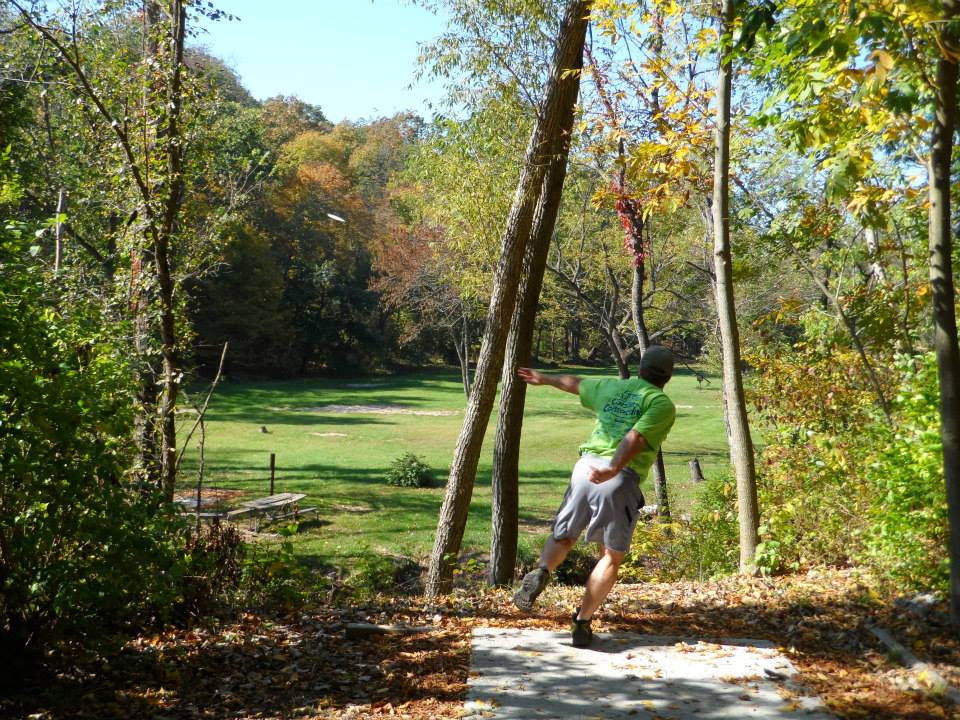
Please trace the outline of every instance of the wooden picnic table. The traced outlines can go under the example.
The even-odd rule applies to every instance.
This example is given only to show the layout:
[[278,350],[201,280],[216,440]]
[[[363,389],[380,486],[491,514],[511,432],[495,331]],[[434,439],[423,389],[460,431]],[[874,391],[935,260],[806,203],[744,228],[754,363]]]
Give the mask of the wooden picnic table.
[[316,512],[316,508],[293,508],[297,503],[307,496],[302,493],[281,493],[242,502],[240,508],[227,513],[227,518],[233,520],[243,517],[250,516],[255,528],[258,527],[260,519],[276,520],[310,512]]
[[242,502],[240,506],[251,508],[266,513],[278,510],[283,510],[306,497],[306,495],[301,493],[282,493]]

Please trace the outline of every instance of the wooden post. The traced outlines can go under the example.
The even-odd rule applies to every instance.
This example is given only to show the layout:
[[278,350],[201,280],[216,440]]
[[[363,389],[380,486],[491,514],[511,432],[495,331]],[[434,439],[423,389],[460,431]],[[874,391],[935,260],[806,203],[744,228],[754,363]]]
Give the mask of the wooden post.
[[275,453],[270,453],[270,494],[271,496],[275,494],[274,490],[275,484]]
[[695,458],[689,461],[689,465],[691,474],[691,479],[693,483],[701,483],[705,481],[705,479],[702,473],[698,458]]

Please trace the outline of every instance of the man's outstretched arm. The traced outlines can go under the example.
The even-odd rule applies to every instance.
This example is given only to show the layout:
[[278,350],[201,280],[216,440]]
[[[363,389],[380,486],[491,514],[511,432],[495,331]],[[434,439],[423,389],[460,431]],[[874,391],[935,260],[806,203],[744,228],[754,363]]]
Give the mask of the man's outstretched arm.
[[569,375],[548,375],[529,368],[521,367],[518,370],[518,376],[528,384],[533,385],[548,385],[569,393],[579,395],[579,391],[581,379],[580,377]]

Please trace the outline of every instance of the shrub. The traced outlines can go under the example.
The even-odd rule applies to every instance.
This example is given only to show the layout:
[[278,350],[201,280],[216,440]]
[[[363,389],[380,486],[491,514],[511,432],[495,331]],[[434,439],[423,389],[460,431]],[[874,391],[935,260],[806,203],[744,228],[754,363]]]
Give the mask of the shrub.
[[946,499],[943,478],[937,373],[934,355],[892,359],[879,375],[887,397],[893,397],[890,421],[878,411],[872,389],[864,379],[854,352],[829,344],[799,344],[750,359],[760,371],[753,381],[753,398],[763,415],[765,443],[760,458],[758,484],[762,521],[757,559],[761,571],[769,573],[816,563],[841,564],[856,561],[870,566],[898,590],[946,589],[948,580]]
[[880,577],[885,577],[901,590],[948,589],[949,561],[947,551],[948,520],[943,471],[943,457],[940,430],[938,379],[935,356],[931,353],[917,359],[903,358],[898,365],[903,373],[903,382],[894,402],[897,419],[893,427],[881,426],[875,433],[874,446],[879,449],[867,469],[867,475],[872,491],[867,515],[870,521],[864,536],[865,546],[859,559],[876,568]]
[[394,460],[387,472],[387,483],[392,486],[417,488],[430,487],[433,483],[432,474],[428,466],[412,453],[408,452]]
[[594,544],[590,544],[580,541],[570,549],[563,563],[554,570],[553,577],[554,582],[565,585],[584,585],[598,560],[598,547]]
[[[886,422],[875,406],[875,394],[862,377],[858,356],[851,350],[828,343],[814,344],[799,342],[789,348],[768,349],[751,357],[751,362],[758,370],[751,384],[751,397],[761,413],[763,441],[757,464],[758,499],[761,512],[760,542],[757,558],[759,570],[768,574],[784,570],[793,570],[811,564],[847,564],[862,545],[862,534],[867,521],[866,510],[871,498],[865,472],[873,446],[872,433]],[[884,374],[882,381],[890,384],[891,378]]]
[[408,558],[390,555],[383,555],[367,550],[357,558],[346,584],[358,599],[366,599],[382,593],[396,594],[400,591],[414,592],[418,587],[421,571],[419,564]]
[[0,380],[0,572],[0,653],[17,656],[30,649],[40,650],[57,636],[127,622],[140,622],[169,613],[178,601],[178,584],[184,575],[177,548],[183,545],[185,527],[154,497],[130,488],[125,474],[131,463],[130,445],[131,409],[128,367],[123,354],[103,332],[99,311],[76,297],[65,311],[51,303],[52,292],[29,244],[32,234],[10,222],[0,229]]
[[624,583],[657,582],[672,579],[681,576],[674,557],[676,547],[677,533],[685,531],[685,526],[675,522],[667,523],[661,522],[656,518],[641,518],[635,530],[629,551],[621,567],[620,578]]
[[329,584],[314,575],[297,558],[291,540],[285,539],[277,548],[266,548],[253,544],[244,560],[240,586],[240,603],[248,607],[292,610],[299,607],[308,598],[329,589]]
[[733,481],[729,477],[717,476],[707,481],[700,493],[691,520],[665,523],[654,520],[639,523],[634,535],[630,551],[622,567],[621,577],[627,582],[666,582],[681,579],[706,579],[736,571],[738,558],[738,528],[735,507],[736,494]]
[[[580,540],[570,549],[565,559],[552,573],[552,582],[563,585],[584,585],[599,558],[599,552],[596,544],[583,542],[582,535]],[[548,536],[542,536],[534,543],[525,538],[521,538],[518,544],[518,560],[516,566],[516,576],[518,580],[538,566],[541,549]]]
[[245,547],[239,532],[235,526],[216,521],[190,533],[184,548],[183,605],[185,610],[196,615],[208,614],[219,606],[230,603],[242,577]]

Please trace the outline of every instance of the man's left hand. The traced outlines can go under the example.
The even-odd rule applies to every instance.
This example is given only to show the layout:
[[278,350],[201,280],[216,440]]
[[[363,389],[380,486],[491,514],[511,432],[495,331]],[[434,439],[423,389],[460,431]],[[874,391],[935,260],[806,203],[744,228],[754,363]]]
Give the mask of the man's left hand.
[[595,484],[600,484],[616,476],[620,472],[613,467],[598,468],[600,467],[592,466],[588,471],[588,479]]

